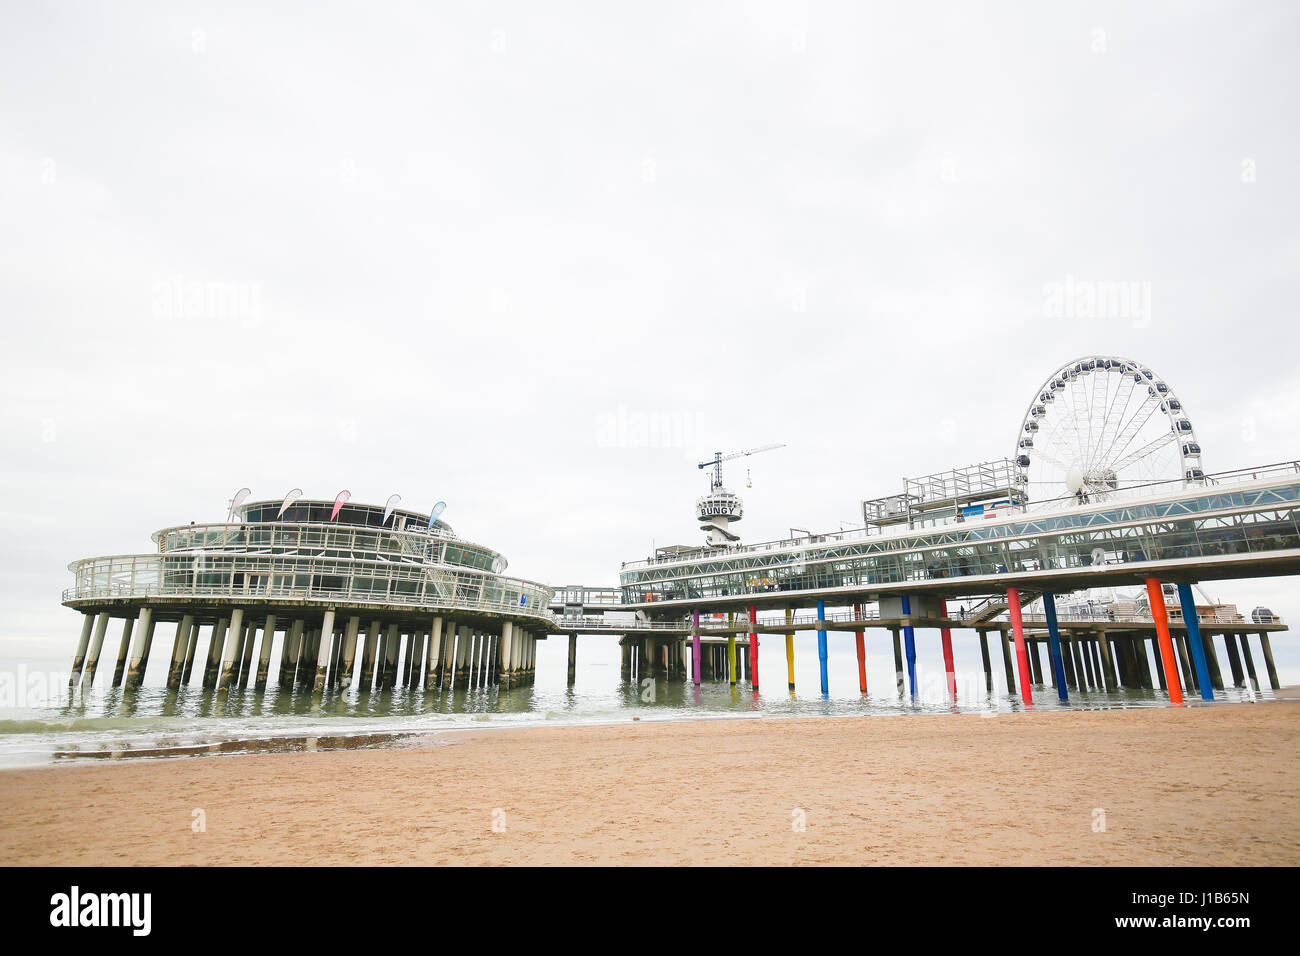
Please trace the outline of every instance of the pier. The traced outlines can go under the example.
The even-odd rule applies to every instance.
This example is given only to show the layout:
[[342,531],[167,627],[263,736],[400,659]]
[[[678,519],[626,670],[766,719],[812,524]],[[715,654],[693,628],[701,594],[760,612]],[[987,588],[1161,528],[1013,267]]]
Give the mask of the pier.
[[[618,641],[623,680],[722,681],[758,688],[759,653],[785,653],[788,692],[795,689],[795,633],[817,632],[821,695],[834,680],[851,680],[867,695],[867,660],[882,641],[894,664],[894,695],[917,698],[917,643],[938,638],[950,698],[957,695],[953,630],[974,632],[987,689],[1000,665],[1009,691],[1029,706],[1046,687],[1059,697],[1132,688],[1159,690],[1175,703],[1230,687],[1262,686],[1252,636],[1271,688],[1279,686],[1269,638],[1287,626],[1264,608],[1245,616],[1195,597],[1205,583],[1300,574],[1300,463],[1288,462],[1207,474],[1187,411],[1167,383],[1133,360],[1099,356],[1077,360],[1054,373],[1030,401],[1013,457],[904,481],[902,493],[862,501],[863,527],[743,545],[735,531],[744,503],[723,485],[724,461],[782,447],[779,442],[707,460],[711,493],[696,503],[704,543],[660,548],[650,557],[622,563],[616,586],[550,586],[506,575],[501,553],[462,539],[441,518],[441,501],[428,511],[353,503],[347,490],[330,499],[304,499],[297,488],[281,499],[249,501],[247,488],[232,498],[225,521],[156,531],[153,552],[76,560],[64,604],[82,614],[69,686],[93,688],[104,653],[113,654],[110,683],[133,690],[143,682],[160,625],[168,645],[166,687],[261,693],[272,685],[311,695],[520,686],[535,680],[537,642],[552,636],[568,639],[567,680],[574,682],[580,637]],[[1063,466],[1059,430],[1077,426],[1077,409],[1057,408],[1098,395],[1124,398],[1127,420],[1093,421],[1102,446],[1054,477],[1036,469]],[[1078,609],[1070,597],[1119,587],[1142,593],[1131,608]],[[853,634],[857,674],[830,674],[828,634]],[[1159,452],[1168,456],[1177,476],[1135,482],[1124,477],[1131,465]],[[1042,483],[1059,490],[1055,497],[1033,496],[1027,490]]]

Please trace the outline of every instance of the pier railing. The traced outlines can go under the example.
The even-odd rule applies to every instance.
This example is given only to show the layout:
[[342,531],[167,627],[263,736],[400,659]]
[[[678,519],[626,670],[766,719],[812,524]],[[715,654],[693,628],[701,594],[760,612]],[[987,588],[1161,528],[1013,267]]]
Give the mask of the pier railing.
[[[146,602],[152,598],[210,600],[230,604],[298,603],[405,607],[451,611],[482,611],[530,617],[549,622],[554,619],[549,609],[550,589],[534,583],[464,570],[438,574],[428,572],[416,579],[387,579],[383,588],[365,587],[345,578],[339,586],[298,585],[292,572],[255,575],[256,583],[245,584],[159,583],[157,574],[149,575],[153,580],[93,581],[93,575],[87,575],[87,581],[62,592],[63,603],[113,599]],[[156,560],[159,556],[141,556]]]
[[[760,555],[767,553],[805,550],[816,551],[809,546],[824,545],[829,548],[841,544],[873,542],[989,526],[1027,517],[1045,518],[1052,514],[1068,514],[1101,508],[1110,508],[1143,501],[1156,501],[1172,497],[1212,493],[1223,490],[1291,478],[1300,473],[1300,462],[1293,461],[1216,473],[1197,480],[1176,479],[1126,487],[1083,502],[1072,496],[1030,502],[1025,505],[1002,508],[995,520],[970,519],[946,524],[929,524],[922,527],[894,526],[882,529],[861,528],[716,548],[701,548],[698,552],[624,562],[621,567],[623,572],[726,558]],[[636,590],[637,582],[625,582],[624,586]]]

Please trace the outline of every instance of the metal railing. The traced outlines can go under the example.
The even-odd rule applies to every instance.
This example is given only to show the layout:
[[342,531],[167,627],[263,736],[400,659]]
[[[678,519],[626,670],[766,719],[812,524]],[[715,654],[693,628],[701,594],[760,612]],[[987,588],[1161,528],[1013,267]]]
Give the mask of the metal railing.
[[268,582],[248,587],[230,585],[164,584],[149,582],[83,584],[62,591],[64,603],[107,599],[126,599],[144,601],[154,598],[216,599],[233,604],[244,603],[302,602],[341,605],[384,605],[453,611],[487,611],[525,616],[549,622],[555,618],[549,610],[549,588],[516,579],[488,576],[477,582],[467,581],[458,574],[453,577],[426,575],[425,580],[410,582],[420,586],[407,590],[391,587],[376,589],[345,585],[341,587],[307,586],[277,586],[272,575]]
[[810,545],[867,542],[891,538],[915,536],[1004,523],[1030,515],[1041,517],[1052,512],[1066,514],[1111,507],[1134,502],[1180,497],[1186,492],[1195,493],[1194,489],[1226,488],[1275,480],[1300,474],[1300,462],[1293,461],[1216,473],[1197,480],[1175,479],[1132,486],[1112,492],[1082,504],[1073,495],[1003,507],[995,517],[985,520],[974,518],[966,521],[915,528],[901,525],[878,529],[861,528],[751,544],[702,549],[691,554],[624,562],[620,567],[623,571],[779,551],[814,550]]

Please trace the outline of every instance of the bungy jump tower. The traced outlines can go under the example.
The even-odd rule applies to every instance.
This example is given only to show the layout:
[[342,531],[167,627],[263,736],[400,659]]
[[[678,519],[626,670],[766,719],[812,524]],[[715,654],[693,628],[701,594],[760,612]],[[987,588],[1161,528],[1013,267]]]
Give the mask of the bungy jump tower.
[[[459,539],[439,516],[442,504],[425,514],[396,507],[396,495],[384,507],[350,503],[347,491],[334,500],[304,500],[296,490],[284,499],[243,502],[247,489],[235,497],[225,523],[167,527],[153,534],[155,552],[90,558],[70,563],[76,584],[63,594],[63,603],[84,615],[70,683],[92,687],[111,618],[123,621],[112,685],[140,686],[158,624],[175,625],[167,686],[171,691],[191,682],[201,630],[209,629],[208,652],[201,665],[203,687],[218,690],[267,686],[276,632],[283,634],[275,677],[280,685],[321,694],[328,689],[383,689],[401,685],[427,688],[509,685],[532,681],[536,641],[545,636],[553,590],[538,583],[502,576],[507,561],[497,551]],[[259,631],[262,641],[255,661],[253,648]]]

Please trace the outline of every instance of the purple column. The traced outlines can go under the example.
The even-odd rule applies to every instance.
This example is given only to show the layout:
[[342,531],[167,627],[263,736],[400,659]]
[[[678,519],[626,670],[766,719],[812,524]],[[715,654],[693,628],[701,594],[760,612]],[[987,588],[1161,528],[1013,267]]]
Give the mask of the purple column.
[[699,686],[701,682],[701,648],[699,628],[700,615],[697,609],[693,613],[692,646],[693,670],[693,680],[695,685]]

